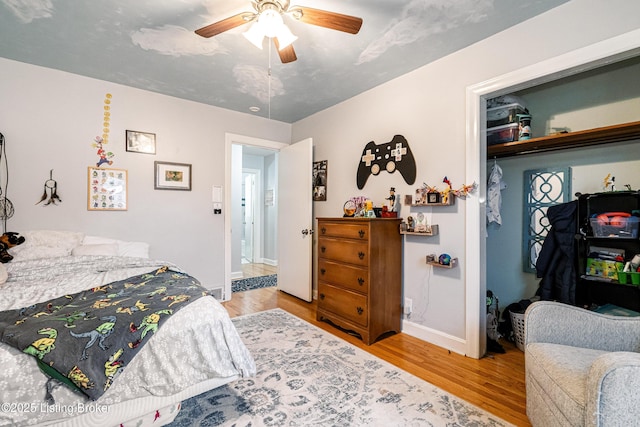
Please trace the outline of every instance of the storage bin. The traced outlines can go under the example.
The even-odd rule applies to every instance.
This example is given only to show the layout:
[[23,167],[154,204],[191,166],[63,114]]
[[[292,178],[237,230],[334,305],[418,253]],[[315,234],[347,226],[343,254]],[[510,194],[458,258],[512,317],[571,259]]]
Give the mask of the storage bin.
[[519,123],[506,124],[508,125],[499,126],[487,129],[487,145],[492,145],[515,141],[518,140],[519,128]]
[[635,239],[638,237],[638,230],[640,223],[638,217],[629,217],[624,219],[623,224],[613,225],[597,218],[591,218],[590,221],[594,237],[605,237]]
[[490,128],[518,122],[517,115],[520,114],[528,114],[528,110],[523,106],[514,102],[513,104],[504,105],[492,108],[487,108],[486,112],[487,114],[487,128]]
[[618,270],[620,271],[617,272],[618,282],[621,284],[628,284],[630,281],[630,273]]
[[524,352],[525,349],[525,336],[524,313],[516,313],[510,311],[510,317],[515,340],[517,348]]
[[600,277],[606,279],[618,281],[618,272],[623,270],[624,266],[623,262],[611,260],[605,260],[597,258],[587,258],[586,270],[585,274],[589,276]]

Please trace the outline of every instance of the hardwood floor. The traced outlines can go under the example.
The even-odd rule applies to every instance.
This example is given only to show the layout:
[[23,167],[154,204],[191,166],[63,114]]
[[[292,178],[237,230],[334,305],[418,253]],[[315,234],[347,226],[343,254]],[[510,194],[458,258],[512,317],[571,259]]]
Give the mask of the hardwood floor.
[[364,345],[361,340],[326,323],[316,321],[316,302],[308,303],[271,287],[243,292],[234,293],[231,300],[223,303],[232,318],[238,316],[276,308],[280,308],[309,322],[404,370],[437,386],[518,426],[530,426],[525,410],[524,353],[508,342],[501,342],[506,350],[506,354],[491,354],[479,360],[469,358],[425,342],[404,333],[391,335],[369,346]]
[[277,267],[265,264],[259,263],[247,263],[241,265],[243,275],[241,279],[277,274]]

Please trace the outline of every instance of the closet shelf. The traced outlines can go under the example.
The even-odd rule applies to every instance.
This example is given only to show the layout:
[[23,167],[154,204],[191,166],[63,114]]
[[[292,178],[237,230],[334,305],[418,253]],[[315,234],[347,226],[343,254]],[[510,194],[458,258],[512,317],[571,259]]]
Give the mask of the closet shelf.
[[571,132],[547,136],[525,140],[492,145],[487,147],[487,158],[501,158],[564,149],[581,147],[625,141],[636,139],[640,139],[640,121],[597,128],[588,130]]

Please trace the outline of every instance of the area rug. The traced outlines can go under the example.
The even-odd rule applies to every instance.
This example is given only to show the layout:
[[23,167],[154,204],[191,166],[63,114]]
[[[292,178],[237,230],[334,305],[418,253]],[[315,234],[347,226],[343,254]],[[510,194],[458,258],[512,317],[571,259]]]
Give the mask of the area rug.
[[276,426],[404,426],[506,426],[511,425],[497,417],[446,392],[280,309],[276,309],[232,319],[235,325],[256,362],[257,376],[242,379],[184,401],[177,417],[171,426],[235,426],[239,427]]
[[263,276],[255,277],[244,279],[240,279],[232,281],[232,292],[238,292],[261,288],[277,286],[277,275],[269,275],[267,276]]

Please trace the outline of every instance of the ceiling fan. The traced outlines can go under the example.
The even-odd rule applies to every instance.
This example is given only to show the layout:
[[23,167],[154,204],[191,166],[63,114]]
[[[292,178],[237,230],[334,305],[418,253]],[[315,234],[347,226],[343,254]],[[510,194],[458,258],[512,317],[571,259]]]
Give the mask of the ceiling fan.
[[297,39],[283,22],[282,16],[286,14],[297,20],[305,23],[353,34],[357,34],[363,22],[361,18],[328,11],[301,6],[290,6],[290,0],[252,0],[252,6],[256,12],[243,12],[203,27],[194,32],[200,36],[208,38],[248,23],[253,22],[252,26],[243,35],[257,47],[261,48],[264,36],[272,38],[283,63],[294,62],[297,58],[292,43]]

